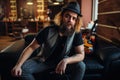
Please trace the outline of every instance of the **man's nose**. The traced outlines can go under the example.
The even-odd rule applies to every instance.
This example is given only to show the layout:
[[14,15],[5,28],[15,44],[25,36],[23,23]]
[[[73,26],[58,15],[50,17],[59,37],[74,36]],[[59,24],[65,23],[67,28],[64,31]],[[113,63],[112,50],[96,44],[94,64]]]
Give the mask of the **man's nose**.
[[71,21],[73,20],[71,16],[69,19],[69,22],[73,22]]

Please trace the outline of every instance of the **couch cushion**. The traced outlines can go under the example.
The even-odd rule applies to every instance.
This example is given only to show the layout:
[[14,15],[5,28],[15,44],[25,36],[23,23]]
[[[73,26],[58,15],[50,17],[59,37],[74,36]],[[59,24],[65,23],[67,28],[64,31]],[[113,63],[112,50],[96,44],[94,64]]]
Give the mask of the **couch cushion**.
[[86,70],[85,75],[83,80],[102,80],[103,76],[104,67],[99,60],[100,59],[98,59],[94,56],[95,57],[91,56],[88,56],[90,57],[86,57],[84,60],[84,61],[86,65]]
[[98,73],[102,73],[104,68],[104,67],[101,63],[100,61],[93,57],[88,57],[84,59],[84,61],[86,65],[86,73],[90,73],[90,74],[94,73],[94,74]]

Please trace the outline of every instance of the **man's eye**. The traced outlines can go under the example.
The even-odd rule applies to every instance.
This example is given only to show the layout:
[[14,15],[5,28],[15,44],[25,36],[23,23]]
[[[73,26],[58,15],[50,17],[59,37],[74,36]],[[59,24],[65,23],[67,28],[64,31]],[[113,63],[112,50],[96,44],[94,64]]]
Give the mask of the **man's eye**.
[[70,15],[66,14],[65,16],[66,18],[70,18]]
[[77,17],[72,16],[68,14],[66,14],[65,17],[70,19],[70,18],[75,21],[76,19],[77,21]]
[[77,20],[77,18],[75,17],[73,17],[73,20]]

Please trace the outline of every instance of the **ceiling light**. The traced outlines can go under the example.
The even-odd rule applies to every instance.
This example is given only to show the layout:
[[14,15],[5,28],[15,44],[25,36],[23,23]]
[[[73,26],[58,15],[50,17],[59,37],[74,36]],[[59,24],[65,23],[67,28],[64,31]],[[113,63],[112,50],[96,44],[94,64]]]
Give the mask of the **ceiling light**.
[[33,5],[33,1],[31,0],[27,0],[27,5]]
[[33,5],[33,2],[27,2],[27,5]]
[[52,3],[55,5],[59,5],[61,3],[57,2]]

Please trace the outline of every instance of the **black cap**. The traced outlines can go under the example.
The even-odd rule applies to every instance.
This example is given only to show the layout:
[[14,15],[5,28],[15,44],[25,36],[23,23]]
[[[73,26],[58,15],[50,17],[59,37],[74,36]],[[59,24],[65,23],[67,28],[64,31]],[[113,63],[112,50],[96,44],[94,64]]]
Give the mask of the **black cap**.
[[62,8],[63,11],[68,10],[72,11],[76,13],[80,16],[82,16],[81,13],[79,4],[76,2],[70,2]]

